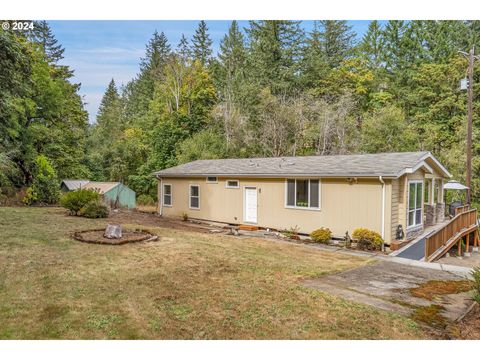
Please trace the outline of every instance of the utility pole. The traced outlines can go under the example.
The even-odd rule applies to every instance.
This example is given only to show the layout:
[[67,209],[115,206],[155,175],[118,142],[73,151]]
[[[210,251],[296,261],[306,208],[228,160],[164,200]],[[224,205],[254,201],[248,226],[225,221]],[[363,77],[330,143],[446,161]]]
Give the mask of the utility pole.
[[472,141],[473,113],[472,115],[473,108],[472,104],[473,100],[473,78],[474,56],[474,46],[470,49],[469,58],[468,77],[469,81],[467,93],[468,100],[467,129],[467,153],[466,151],[467,159],[466,179],[467,193],[467,204],[471,204],[471,190],[472,154]]
[[466,154],[466,176],[467,196],[466,201],[469,205],[471,202],[471,186],[472,164],[472,139],[473,117],[473,83],[474,61],[475,59],[479,60],[480,58],[479,56],[475,56],[475,48],[473,45],[468,54],[464,52],[459,52],[467,57],[468,56],[469,63],[468,64],[468,72],[467,95],[468,100],[467,111],[467,132],[466,147],[467,145]]

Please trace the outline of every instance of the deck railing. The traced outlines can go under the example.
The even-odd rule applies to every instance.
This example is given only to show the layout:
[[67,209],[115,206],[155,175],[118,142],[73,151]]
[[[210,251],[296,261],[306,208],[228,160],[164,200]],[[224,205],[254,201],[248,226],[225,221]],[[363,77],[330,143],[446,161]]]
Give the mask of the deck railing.
[[451,239],[462,232],[462,231],[470,228],[476,226],[477,222],[477,208],[460,212],[458,214],[442,227],[426,237],[425,242],[425,260],[428,261],[429,257],[448,242]]
[[465,205],[455,208],[455,216],[459,214],[467,211],[470,210],[470,205],[466,204],[468,205]]

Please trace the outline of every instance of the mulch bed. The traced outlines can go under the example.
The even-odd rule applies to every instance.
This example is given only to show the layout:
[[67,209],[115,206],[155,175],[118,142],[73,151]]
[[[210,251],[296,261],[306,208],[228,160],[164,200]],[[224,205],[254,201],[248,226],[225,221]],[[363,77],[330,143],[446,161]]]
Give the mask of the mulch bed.
[[90,243],[112,245],[120,245],[130,243],[145,241],[154,241],[158,240],[158,236],[144,230],[122,230],[122,238],[118,239],[112,238],[114,239],[105,238],[103,235],[106,229],[94,229],[90,230],[78,231],[73,234],[73,238],[78,241]]

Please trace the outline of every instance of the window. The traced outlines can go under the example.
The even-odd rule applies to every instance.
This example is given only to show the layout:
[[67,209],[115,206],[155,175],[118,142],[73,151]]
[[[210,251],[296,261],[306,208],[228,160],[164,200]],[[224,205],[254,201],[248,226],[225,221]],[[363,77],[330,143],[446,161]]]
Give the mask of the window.
[[422,205],[423,185],[423,181],[410,181],[408,189],[408,223],[407,227],[411,227],[423,224],[422,223]]
[[197,185],[190,185],[190,186],[189,207],[193,209],[198,209],[200,208],[199,203],[199,186]]
[[166,206],[172,206],[172,185],[170,184],[164,184],[163,187],[163,205]]
[[217,183],[218,181],[217,177],[207,177],[206,180],[207,183]]
[[226,188],[239,188],[239,181],[237,180],[227,180],[226,183]]
[[301,208],[318,209],[320,208],[320,183],[318,179],[287,179],[286,188],[286,206],[289,207]]

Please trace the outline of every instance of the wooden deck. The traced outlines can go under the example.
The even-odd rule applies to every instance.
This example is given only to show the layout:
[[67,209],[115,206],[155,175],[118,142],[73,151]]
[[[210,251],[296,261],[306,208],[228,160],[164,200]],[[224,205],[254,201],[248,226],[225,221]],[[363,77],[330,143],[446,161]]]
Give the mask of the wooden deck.
[[425,240],[425,261],[429,262],[437,260],[441,257],[455,245],[458,246],[459,255],[461,255],[463,242],[465,239],[465,251],[468,253],[473,239],[473,246],[478,246],[478,234],[477,209],[470,209],[467,207],[463,207],[458,209],[455,216],[451,220],[435,231],[427,236]]

